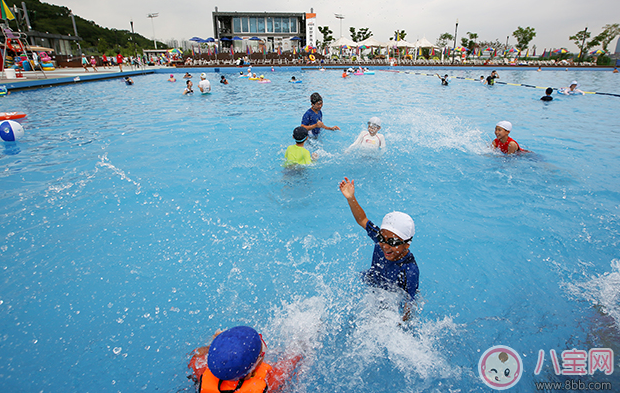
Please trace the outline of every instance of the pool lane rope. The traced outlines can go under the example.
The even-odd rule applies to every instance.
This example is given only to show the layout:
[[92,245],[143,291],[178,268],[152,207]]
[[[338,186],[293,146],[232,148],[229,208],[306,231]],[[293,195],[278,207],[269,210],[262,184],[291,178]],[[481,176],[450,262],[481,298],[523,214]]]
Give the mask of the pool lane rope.
[[[495,81],[495,84],[502,84],[512,86],[518,86],[546,90],[547,87],[536,86],[527,84],[519,84],[497,81]],[[411,74],[427,76],[436,76],[436,74],[431,74],[415,72],[401,71],[387,71],[389,72],[393,72]],[[599,92],[590,92],[584,91],[585,94],[594,94],[611,96],[620,97],[620,94],[609,93]],[[479,82],[480,79],[471,78],[456,76],[453,77],[453,79],[460,79]],[[553,88],[554,90],[559,91],[559,88]]]

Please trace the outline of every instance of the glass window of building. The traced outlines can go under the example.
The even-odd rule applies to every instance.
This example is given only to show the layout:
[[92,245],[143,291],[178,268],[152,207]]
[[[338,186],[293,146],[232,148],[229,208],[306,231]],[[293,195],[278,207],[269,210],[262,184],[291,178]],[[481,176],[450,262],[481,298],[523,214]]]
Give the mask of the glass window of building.
[[274,18],[274,32],[277,33],[281,33],[281,19],[283,18]]
[[290,32],[293,33],[297,33],[297,19],[295,18],[290,18]]
[[257,18],[257,32],[260,33],[264,33],[265,31],[265,18]]
[[269,18],[271,17],[267,18],[267,32],[269,33],[273,33],[273,18]]
[[250,18],[250,33],[256,33],[257,31],[257,18]]
[[249,32],[249,18],[245,17],[246,18],[242,18],[242,32]]
[[282,18],[282,22],[281,29],[282,33],[289,33],[289,18]]
[[233,32],[241,32],[241,18],[236,17],[234,18],[233,19]]

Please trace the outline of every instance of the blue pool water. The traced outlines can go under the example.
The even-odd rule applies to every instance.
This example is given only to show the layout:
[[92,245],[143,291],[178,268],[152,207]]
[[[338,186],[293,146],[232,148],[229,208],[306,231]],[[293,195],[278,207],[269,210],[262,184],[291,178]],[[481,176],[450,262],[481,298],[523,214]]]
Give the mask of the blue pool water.
[[[544,90],[509,85],[483,86],[476,82],[453,78],[447,88],[436,77],[377,71],[376,75],[342,79],[339,71],[264,70],[273,83],[259,84],[227,74],[231,83],[221,87],[218,73],[207,71],[215,92],[207,96],[182,96],[183,82],[168,83],[166,73],[134,77],[135,86],[125,86],[120,79],[15,93],[0,100],[0,112],[26,111],[24,139],[0,147],[0,272],[0,390],[8,392],[80,392],[193,391],[185,372],[190,350],[209,342],[214,331],[242,324],[257,327],[269,345],[268,361],[301,351],[306,359],[288,391],[487,392],[476,368],[482,352],[495,345],[508,345],[522,355],[524,374],[514,391],[534,391],[534,381],[565,381],[552,371],[549,350],[612,348],[618,355],[620,318],[620,133],[617,126],[620,98],[600,95],[557,97],[549,105],[538,101]],[[417,226],[411,247],[421,272],[418,314],[410,324],[399,324],[399,295],[369,288],[359,281],[359,272],[369,267],[373,244],[355,222],[337,186],[344,175],[355,180],[357,200],[376,224],[392,209],[410,213]],[[321,143],[310,147],[321,156],[313,167],[291,173],[282,169],[283,153],[315,90],[324,96],[324,121],[343,130],[323,133]],[[501,81],[561,88],[577,78],[583,90],[620,93],[620,75],[597,71],[536,71],[499,70]],[[345,151],[372,116],[380,116],[388,148],[382,155]],[[503,119],[513,122],[512,137],[533,154],[508,158],[489,149],[495,123]],[[582,380],[620,384],[617,371],[608,377],[599,372]],[[489,71],[450,68],[449,75],[476,78]],[[541,375],[533,375],[540,349],[547,353]],[[304,80],[301,84],[286,83],[292,75]]]

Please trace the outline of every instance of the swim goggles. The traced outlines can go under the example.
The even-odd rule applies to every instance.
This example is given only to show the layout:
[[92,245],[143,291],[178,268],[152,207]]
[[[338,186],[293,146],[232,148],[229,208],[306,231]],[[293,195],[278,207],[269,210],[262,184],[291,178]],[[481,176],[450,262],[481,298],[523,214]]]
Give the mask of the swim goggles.
[[403,240],[395,238],[388,238],[384,237],[381,233],[377,233],[377,240],[379,243],[383,243],[388,245],[392,247],[397,247],[403,244],[408,243],[412,240],[412,238],[406,239],[408,240]]

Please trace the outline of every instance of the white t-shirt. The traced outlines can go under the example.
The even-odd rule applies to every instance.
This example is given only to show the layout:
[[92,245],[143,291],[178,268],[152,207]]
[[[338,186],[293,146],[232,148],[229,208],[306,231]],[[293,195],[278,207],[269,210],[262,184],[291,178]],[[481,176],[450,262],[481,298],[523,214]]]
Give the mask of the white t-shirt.
[[198,86],[202,93],[206,93],[211,91],[211,89],[210,82],[206,79],[202,80],[198,83]]
[[362,131],[359,135],[354,143],[350,147],[358,146],[374,148],[385,148],[386,146],[385,140],[383,135],[378,133],[373,136],[372,137],[368,131]]

